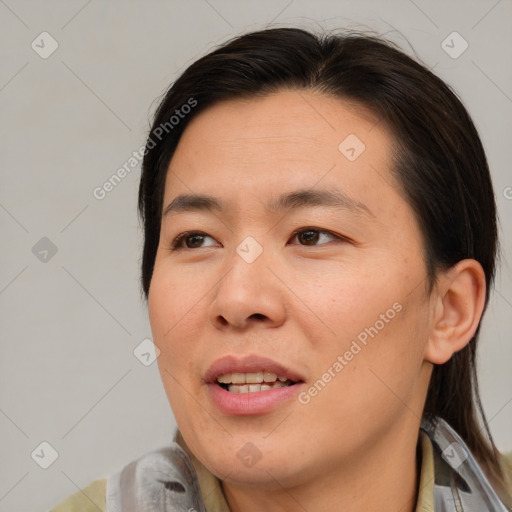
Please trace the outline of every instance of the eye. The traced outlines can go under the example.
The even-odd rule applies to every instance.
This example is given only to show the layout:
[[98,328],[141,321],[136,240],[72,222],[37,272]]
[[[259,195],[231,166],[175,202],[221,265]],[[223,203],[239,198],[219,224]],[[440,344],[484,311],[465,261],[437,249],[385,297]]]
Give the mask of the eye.
[[[206,238],[214,239],[203,232],[197,231],[187,231],[177,236],[172,243],[171,250],[191,249],[195,249],[208,246],[201,245]],[[323,245],[318,243],[323,234],[332,239],[345,240],[342,236],[333,234],[331,232],[312,227],[307,227],[295,231],[292,236],[292,240],[296,238],[306,246]]]
[[[312,227],[308,227],[306,228],[302,228],[294,232],[293,238],[297,238],[301,241],[305,242],[304,246],[305,245],[317,245],[316,242],[321,238],[321,234],[326,235],[333,239],[337,239],[341,240],[342,237],[334,234],[327,231]],[[323,245],[322,243],[318,245]]]
[[[202,242],[205,238],[209,238],[213,240],[213,238],[206,234],[202,232],[196,231],[187,231],[177,236],[172,243],[171,250],[187,249],[200,248]],[[191,240],[193,241],[190,244],[186,241]],[[183,242],[187,242],[185,247],[183,246]]]

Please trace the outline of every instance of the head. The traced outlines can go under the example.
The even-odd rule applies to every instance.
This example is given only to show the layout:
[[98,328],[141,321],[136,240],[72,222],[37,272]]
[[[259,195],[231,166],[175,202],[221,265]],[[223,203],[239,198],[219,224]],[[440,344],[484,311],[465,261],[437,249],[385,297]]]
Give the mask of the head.
[[[193,63],[168,90],[157,109],[146,147],[139,193],[139,208],[144,227],[142,286],[148,305],[154,340],[160,350],[159,367],[166,392],[183,437],[200,461],[216,474],[228,478],[229,467],[248,483],[264,482],[270,472],[291,483],[334,466],[340,459],[355,464],[367,450],[378,446],[379,440],[417,426],[423,414],[442,417],[459,432],[490,474],[500,475],[495,450],[478,397],[475,357],[479,328],[494,276],[497,239],[494,193],[483,147],[471,119],[457,96],[441,79],[383,39],[359,34],[317,36],[299,29],[271,29],[240,36]],[[264,414],[234,415],[219,410],[210,399],[206,374],[213,361],[228,354],[265,356],[276,360],[297,373],[297,397]],[[242,465],[243,449],[261,454],[261,462],[252,467]],[[221,209],[208,198],[195,198],[191,209],[176,197],[195,194],[215,198]],[[289,453],[302,452],[301,463],[287,464]]]

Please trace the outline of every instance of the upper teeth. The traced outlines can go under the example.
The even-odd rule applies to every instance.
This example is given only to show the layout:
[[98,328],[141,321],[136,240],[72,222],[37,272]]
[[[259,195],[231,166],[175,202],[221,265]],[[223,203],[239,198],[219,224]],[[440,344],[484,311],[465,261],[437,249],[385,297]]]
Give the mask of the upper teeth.
[[256,384],[264,382],[274,382],[277,380],[284,382],[288,380],[287,377],[281,376],[277,376],[275,373],[259,371],[261,372],[249,373],[231,373],[219,375],[216,380],[220,383],[227,384],[233,383],[234,384],[239,384],[252,383]]

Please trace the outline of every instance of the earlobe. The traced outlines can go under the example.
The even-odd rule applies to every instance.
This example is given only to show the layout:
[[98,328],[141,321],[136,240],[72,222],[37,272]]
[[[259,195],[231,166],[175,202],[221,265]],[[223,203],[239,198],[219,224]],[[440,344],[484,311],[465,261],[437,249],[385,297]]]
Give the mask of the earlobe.
[[477,329],[485,306],[486,288],[485,274],[482,267],[476,260],[466,258],[442,273],[439,277],[438,284],[433,292],[434,309],[430,334],[426,347],[424,359],[434,364],[444,364],[451,358],[454,353],[464,348],[473,336]]

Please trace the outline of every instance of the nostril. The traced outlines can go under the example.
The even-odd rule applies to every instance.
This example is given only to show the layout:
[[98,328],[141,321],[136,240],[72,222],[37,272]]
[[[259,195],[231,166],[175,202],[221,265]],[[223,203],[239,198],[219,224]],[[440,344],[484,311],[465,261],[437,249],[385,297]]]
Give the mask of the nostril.
[[230,323],[222,316],[220,316],[219,319],[220,324],[224,326],[228,325]]

